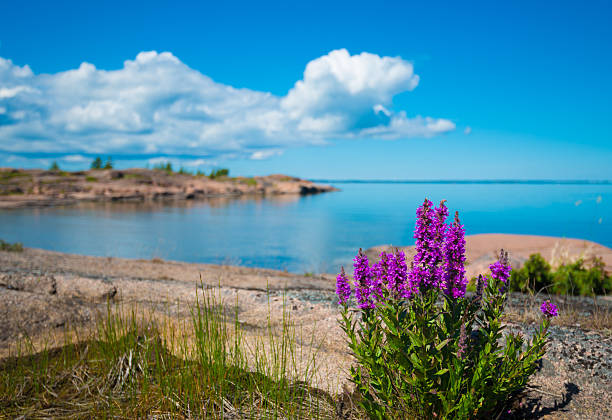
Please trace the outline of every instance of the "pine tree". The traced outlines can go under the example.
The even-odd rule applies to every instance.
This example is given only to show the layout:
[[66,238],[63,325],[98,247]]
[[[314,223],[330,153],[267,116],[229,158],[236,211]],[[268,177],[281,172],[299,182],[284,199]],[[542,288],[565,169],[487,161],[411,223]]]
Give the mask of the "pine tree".
[[97,170],[98,169],[102,169],[102,160],[99,156],[95,158],[91,164],[91,169]]

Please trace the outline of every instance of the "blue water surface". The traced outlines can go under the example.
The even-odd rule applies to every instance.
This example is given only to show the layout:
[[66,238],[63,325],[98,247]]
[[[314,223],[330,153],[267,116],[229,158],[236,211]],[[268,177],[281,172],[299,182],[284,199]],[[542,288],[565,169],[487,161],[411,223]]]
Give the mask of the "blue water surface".
[[341,264],[348,265],[358,249],[384,244],[411,245],[417,207],[426,196],[435,202],[445,199],[451,213],[458,209],[467,234],[488,233],[509,233],[543,235],[587,239],[612,247],[612,185],[517,184],[395,183],[334,183],[342,191],[302,197],[286,196],[263,198],[216,199],[178,204],[161,204],[149,205],[129,203],[82,204],[64,207],[8,210],[0,211],[0,238],[12,242],[22,242],[25,246],[88,255],[134,258],[159,258],[195,262],[230,264],[286,270],[293,272],[336,272]]

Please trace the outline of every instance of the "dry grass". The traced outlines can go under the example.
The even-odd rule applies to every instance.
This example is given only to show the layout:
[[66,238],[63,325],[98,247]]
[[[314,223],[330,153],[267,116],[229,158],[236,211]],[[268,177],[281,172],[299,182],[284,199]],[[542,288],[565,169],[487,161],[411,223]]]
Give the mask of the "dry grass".
[[264,328],[259,335],[252,335],[247,339],[236,317],[209,291],[204,291],[193,308],[191,319],[181,319],[151,311],[109,305],[107,314],[100,317],[95,328],[65,331],[62,344],[57,336],[38,344],[26,340],[13,350],[11,356],[0,361],[0,418],[7,418],[158,418],[322,418],[359,418],[351,393],[334,396],[308,385],[316,372],[316,354],[304,353],[303,348],[315,349],[317,345],[303,346],[288,316],[284,316],[280,328]]
[[[559,316],[555,318],[555,325],[559,326],[574,327],[578,327],[590,330],[597,330],[608,335],[612,334],[612,311],[610,305],[601,302],[601,297],[583,298],[574,298],[569,296],[555,295],[546,295],[540,294],[529,295],[521,294],[520,302],[511,301],[506,305],[505,314],[507,320],[511,322],[527,324],[539,322],[540,317],[540,306],[543,300],[547,299],[556,304],[559,309]],[[589,299],[592,301],[587,304],[585,299]]]

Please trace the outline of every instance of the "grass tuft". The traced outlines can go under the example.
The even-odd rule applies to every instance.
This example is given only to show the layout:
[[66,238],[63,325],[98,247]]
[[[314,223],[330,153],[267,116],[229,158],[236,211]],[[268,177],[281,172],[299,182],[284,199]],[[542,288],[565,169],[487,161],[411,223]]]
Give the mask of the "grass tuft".
[[295,367],[304,355],[300,353],[296,331],[287,314],[280,328],[272,328],[269,318],[265,336],[248,343],[238,320],[237,305],[232,312],[211,289],[201,289],[192,308],[190,322],[179,324],[160,320],[152,315],[108,304],[108,310],[84,340],[66,331],[63,347],[37,349],[28,341],[21,342],[10,357],[0,361],[0,417],[48,418],[52,417],[91,418],[298,418],[335,418],[338,407],[337,399],[329,394],[307,385],[316,373],[316,355],[310,355],[306,368],[299,371]]

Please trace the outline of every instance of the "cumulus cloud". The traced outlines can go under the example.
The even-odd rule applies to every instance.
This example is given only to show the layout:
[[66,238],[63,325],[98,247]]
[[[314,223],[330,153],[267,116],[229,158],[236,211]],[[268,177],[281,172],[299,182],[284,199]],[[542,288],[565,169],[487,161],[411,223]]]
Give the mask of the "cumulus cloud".
[[353,55],[341,48],[309,62],[302,78],[283,96],[247,89],[239,89],[217,82],[186,65],[170,53],[142,52],[133,60],[126,60],[121,70],[99,70],[93,64],[83,63],[77,69],[51,74],[36,74],[27,66],[19,66],[0,56],[0,150],[6,153],[20,154],[29,152],[75,155],[113,154],[190,155],[206,158],[219,156],[264,159],[278,154],[288,147],[311,144],[322,144],[335,139],[429,137],[452,130],[456,127],[450,120],[407,115],[406,111],[393,111],[393,99],[397,94],[415,89],[420,81],[411,63],[398,57],[383,57],[368,53]]

